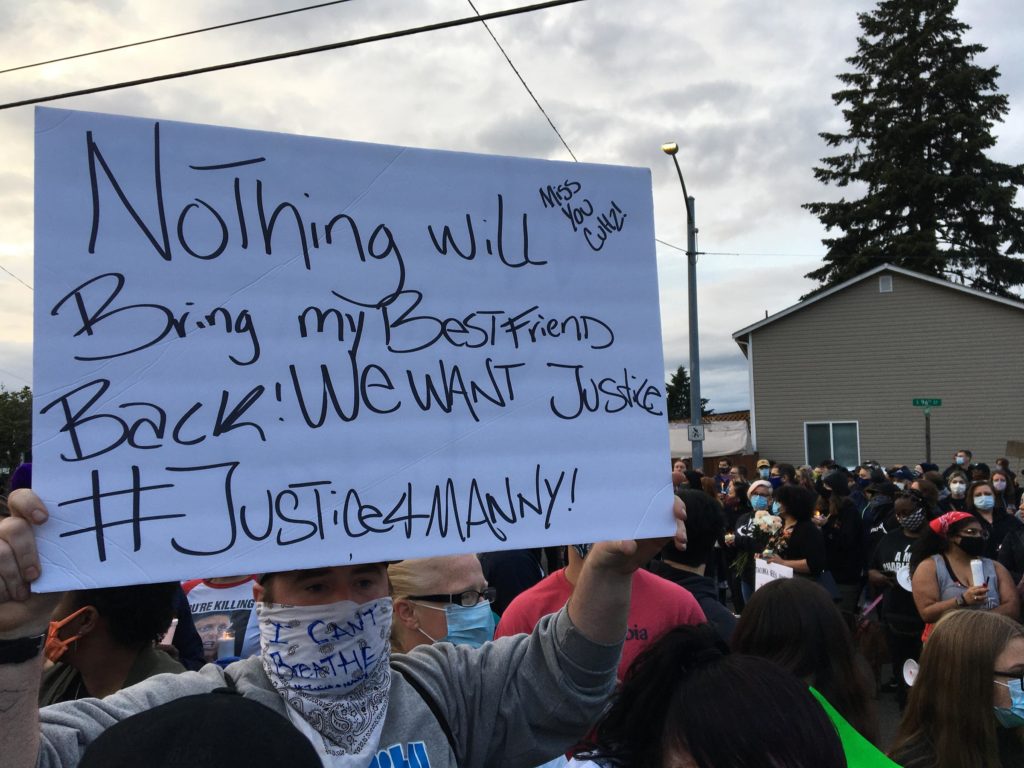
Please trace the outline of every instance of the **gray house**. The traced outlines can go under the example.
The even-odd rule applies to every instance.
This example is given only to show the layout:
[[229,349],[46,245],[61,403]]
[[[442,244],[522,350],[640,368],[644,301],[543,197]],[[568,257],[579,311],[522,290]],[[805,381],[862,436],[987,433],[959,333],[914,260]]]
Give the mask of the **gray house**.
[[[957,448],[973,449],[975,460],[988,463],[1005,454],[1008,441],[1024,441],[1024,304],[889,265],[882,265],[732,334],[748,361],[751,396],[751,442],[760,455],[778,461],[813,465],[828,455],[850,468],[866,460],[913,465],[925,459],[924,410],[913,405],[914,398],[940,399],[942,404],[931,411],[932,461],[945,468]],[[1014,469],[1020,460],[1010,457]]]

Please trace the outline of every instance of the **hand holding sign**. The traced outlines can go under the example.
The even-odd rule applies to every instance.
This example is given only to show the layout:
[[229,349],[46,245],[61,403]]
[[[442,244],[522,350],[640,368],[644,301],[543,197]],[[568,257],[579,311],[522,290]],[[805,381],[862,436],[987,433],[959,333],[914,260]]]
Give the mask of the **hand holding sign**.
[[35,537],[35,527],[46,522],[48,516],[45,507],[35,494],[27,489],[19,489],[12,492],[8,499],[9,517],[0,520],[0,639],[12,639],[44,633],[60,594],[33,594],[30,585],[40,577],[40,566]]

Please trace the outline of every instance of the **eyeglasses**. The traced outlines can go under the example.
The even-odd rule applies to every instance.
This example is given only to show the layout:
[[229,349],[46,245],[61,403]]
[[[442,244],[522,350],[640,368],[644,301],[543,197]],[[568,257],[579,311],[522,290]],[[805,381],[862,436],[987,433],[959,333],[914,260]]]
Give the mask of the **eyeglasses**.
[[487,587],[482,591],[468,590],[461,593],[424,595],[410,595],[407,599],[429,602],[447,603],[459,605],[463,607],[473,607],[483,600],[489,603],[493,603],[497,595],[497,588]]
[[967,528],[959,531],[959,535],[970,538],[975,538],[988,539],[989,535],[987,531],[981,529],[971,528]]
[[[999,677],[1004,677],[1010,680],[1020,680],[1022,688],[1024,688],[1024,672],[1005,672],[996,670],[992,673]],[[1007,685],[998,681],[997,681],[993,681],[1003,686]]]

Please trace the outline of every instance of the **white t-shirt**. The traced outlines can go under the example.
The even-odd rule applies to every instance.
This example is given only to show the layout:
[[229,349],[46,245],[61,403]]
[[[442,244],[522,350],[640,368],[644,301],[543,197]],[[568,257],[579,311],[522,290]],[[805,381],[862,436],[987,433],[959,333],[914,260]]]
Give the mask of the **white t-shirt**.
[[186,581],[182,586],[188,601],[196,628],[203,642],[205,659],[209,662],[217,660],[220,640],[227,631],[234,634],[234,645],[229,655],[243,657],[246,631],[254,607],[253,586],[256,576],[245,576],[236,581],[224,584],[215,584],[205,580]]

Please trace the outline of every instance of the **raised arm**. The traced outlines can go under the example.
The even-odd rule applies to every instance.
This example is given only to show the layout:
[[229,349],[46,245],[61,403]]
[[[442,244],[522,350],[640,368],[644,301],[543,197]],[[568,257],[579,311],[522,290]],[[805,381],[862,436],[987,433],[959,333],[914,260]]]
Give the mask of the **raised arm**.
[[[633,573],[652,559],[670,539],[650,539],[635,541],[603,542],[596,544],[586,558],[578,583],[568,604],[568,611],[574,625],[584,636],[594,642],[608,644],[621,642],[626,632]],[[676,496],[673,509],[676,525],[675,544],[680,550],[686,547],[685,504]]]
[[0,521],[0,659],[9,659],[6,663],[0,660],[0,750],[5,768],[31,768],[36,765],[39,743],[38,699],[43,658],[41,653],[33,654],[35,639],[46,634],[51,614],[60,594],[32,594],[30,585],[40,576],[40,563],[36,549],[34,526],[43,523],[47,518],[45,507],[32,491],[20,488],[9,495],[8,506],[12,516]]

